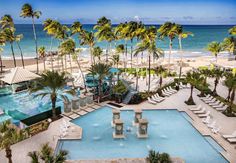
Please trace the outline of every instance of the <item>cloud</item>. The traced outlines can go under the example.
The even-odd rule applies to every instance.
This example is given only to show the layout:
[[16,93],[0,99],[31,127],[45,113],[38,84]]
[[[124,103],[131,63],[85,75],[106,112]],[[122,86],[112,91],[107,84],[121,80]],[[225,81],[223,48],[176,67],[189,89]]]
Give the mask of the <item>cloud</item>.
[[184,16],[183,19],[188,20],[190,20],[195,19],[191,16]]

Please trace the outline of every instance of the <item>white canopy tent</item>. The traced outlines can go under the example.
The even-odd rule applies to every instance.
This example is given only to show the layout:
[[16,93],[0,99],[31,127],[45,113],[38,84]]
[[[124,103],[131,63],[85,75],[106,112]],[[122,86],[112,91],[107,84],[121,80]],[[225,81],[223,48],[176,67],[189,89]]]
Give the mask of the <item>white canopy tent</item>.
[[5,74],[0,80],[8,84],[15,84],[23,82],[32,80],[40,77],[40,76],[34,73],[29,71],[29,70],[21,68],[22,67],[18,67],[11,69],[11,71],[7,74]]

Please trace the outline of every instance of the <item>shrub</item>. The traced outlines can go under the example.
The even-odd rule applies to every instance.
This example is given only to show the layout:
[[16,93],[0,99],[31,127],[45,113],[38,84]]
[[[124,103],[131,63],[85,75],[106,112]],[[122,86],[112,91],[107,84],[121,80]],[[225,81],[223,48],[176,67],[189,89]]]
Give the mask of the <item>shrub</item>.
[[154,150],[150,150],[147,158],[146,159],[148,163],[170,163],[172,162],[170,157],[169,154],[165,153],[163,153],[155,152]]
[[122,81],[118,81],[117,83],[113,88],[114,95],[115,94],[125,94],[127,92],[127,88],[126,87]]

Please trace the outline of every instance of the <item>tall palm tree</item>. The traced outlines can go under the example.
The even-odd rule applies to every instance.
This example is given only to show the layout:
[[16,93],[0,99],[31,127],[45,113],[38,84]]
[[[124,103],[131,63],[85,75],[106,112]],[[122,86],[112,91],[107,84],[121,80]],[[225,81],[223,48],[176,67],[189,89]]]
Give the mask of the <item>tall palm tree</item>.
[[42,162],[47,163],[64,163],[66,161],[68,154],[68,152],[64,150],[60,150],[58,154],[55,155],[54,152],[53,148],[49,146],[49,144],[47,143],[45,144],[43,144],[40,150],[41,151],[37,151],[29,152],[28,155],[31,159],[31,163],[38,163]]
[[46,57],[46,51],[44,46],[40,47],[39,47],[38,51],[39,55],[40,56],[38,57],[43,59],[44,67],[44,72],[46,69],[45,59]]
[[193,99],[193,92],[194,86],[195,88],[198,84],[199,85],[203,84],[204,80],[204,78],[199,72],[195,71],[190,71],[188,72],[187,72],[186,76],[186,80],[189,84],[190,82],[191,87],[190,96],[186,102],[189,105],[194,105],[195,103]]
[[230,99],[230,104],[228,108],[228,112],[232,113],[233,102],[234,102],[236,91],[236,78],[235,74],[232,80],[231,78],[232,86],[232,91]]
[[[65,91],[64,89],[65,84],[66,86],[67,80],[66,73],[64,72],[61,73],[53,71],[45,71],[40,78],[36,80],[36,81],[30,90],[31,93],[36,92],[38,92],[39,93],[35,96],[40,96],[43,98],[46,96],[50,96],[52,107],[53,119],[57,119],[56,110],[56,103],[58,96],[59,96],[65,100],[68,100],[64,93],[72,94],[73,96],[74,92],[73,90],[69,90]],[[64,91],[62,91],[63,89]]]
[[71,26],[71,35],[78,34],[82,31],[82,24],[79,22],[78,21],[74,22]]
[[168,68],[168,73],[170,73],[170,57],[172,53],[173,41],[176,36],[176,24],[171,22],[167,22],[160,26],[159,30],[158,28],[158,32],[160,33],[160,38],[163,39],[166,37],[170,38],[169,39],[169,53]]
[[[111,56],[113,57],[111,59],[113,63],[113,65],[115,65],[118,71],[118,67],[120,60],[120,55],[119,54],[115,54]],[[117,72],[117,79],[119,82],[119,72]]]
[[16,42],[18,47],[20,51],[20,53],[23,69],[25,67],[23,54],[20,44],[21,39],[22,41],[23,35],[23,34],[19,34],[21,35],[16,35],[15,38],[15,42]]
[[5,15],[3,16],[2,16],[0,21],[1,27],[2,29],[7,28],[9,28],[14,27],[14,23],[12,18],[11,15]]
[[103,94],[101,90],[102,86],[102,81],[103,81],[105,77],[109,75],[109,71],[111,67],[109,64],[101,63],[96,63],[94,64],[90,67],[89,72],[90,72],[95,75],[98,75],[98,103],[100,102],[103,96]]
[[181,77],[182,71],[183,61],[182,63],[183,55],[182,40],[183,39],[187,38],[189,36],[193,36],[193,33],[191,32],[185,32],[182,25],[176,24],[177,25],[173,28],[177,28],[173,31],[175,31],[178,38],[179,46],[180,53],[181,55],[180,65],[179,76],[179,80]]
[[126,64],[125,63],[126,61],[124,53],[125,55],[125,46],[122,44],[120,44],[116,46],[116,54],[122,54],[123,56],[123,60],[124,68],[126,68]]
[[93,62],[92,50],[95,44],[94,32],[93,34],[93,32],[89,32],[84,30],[82,30],[79,36],[80,40],[80,45],[84,46],[85,45],[89,46],[90,55],[91,61],[91,65]]
[[235,74],[231,73],[233,72],[227,72],[227,70],[224,74],[225,78],[226,78],[224,82],[224,84],[228,89],[228,96],[226,97],[226,101],[230,101],[230,99],[231,93],[235,83],[234,82]]
[[164,76],[167,72],[167,70],[161,66],[159,66],[158,68],[157,66],[156,73],[159,74],[160,78],[159,83],[160,89],[162,87],[163,79]]
[[221,42],[216,42],[214,41],[210,43],[207,45],[207,50],[213,54],[211,55],[214,55],[216,59],[216,63],[217,63],[217,59],[219,54],[223,49],[220,43]]
[[234,35],[236,35],[236,26],[235,26],[230,29],[229,30],[229,34]]
[[228,37],[224,39],[221,45],[222,45],[222,50],[228,51],[230,54],[235,55],[235,61],[236,59],[236,38],[232,36],[230,37]]
[[214,78],[215,78],[214,83],[214,87],[213,92],[212,90],[213,95],[217,95],[217,88],[220,78],[222,78],[224,74],[224,71],[219,68],[213,68],[211,71],[211,73],[209,75]]
[[146,32],[145,36],[142,42],[137,44],[137,48],[135,50],[134,56],[136,56],[141,52],[147,51],[148,53],[148,69],[149,73],[148,86],[148,92],[150,92],[151,73],[151,56],[152,54],[153,58],[158,58],[163,55],[163,50],[157,47],[156,44],[156,35],[157,37],[156,28],[154,27],[149,27]]
[[8,41],[10,44],[12,54],[13,58],[14,65],[16,68],[16,62],[14,48],[14,44],[13,44],[15,40],[15,34],[14,36],[15,29],[13,28],[7,28],[3,29],[3,34],[7,43]]
[[38,61],[38,49],[37,38],[35,26],[35,18],[38,19],[41,15],[42,14],[41,11],[34,11],[31,5],[27,3],[23,5],[21,11],[20,16],[24,18],[31,18],[32,20],[33,31],[35,43],[36,51],[36,57],[37,69],[37,73],[39,72]]
[[8,158],[8,163],[13,163],[12,158],[12,154],[11,145],[12,145],[26,138],[27,136],[23,131],[18,129],[17,127],[12,124],[10,120],[9,120],[2,122],[0,125],[0,147],[1,149],[5,149],[7,160]]
[[6,41],[4,33],[1,29],[0,32],[0,63],[1,69],[0,67],[1,71],[2,74],[3,70],[3,65],[2,60],[2,56],[1,53],[5,50],[1,47],[5,46]]
[[81,73],[83,80],[85,91],[84,93],[86,94],[87,92],[87,88],[84,74],[81,67],[79,60],[79,55],[82,51],[82,49],[77,49],[76,48],[75,53],[72,54],[72,58],[75,62],[76,61],[77,64]]
[[101,62],[101,57],[103,53],[102,49],[98,46],[96,48],[95,46],[92,50],[92,53],[94,60],[93,64],[94,62],[95,64],[95,58],[98,58],[98,61]]

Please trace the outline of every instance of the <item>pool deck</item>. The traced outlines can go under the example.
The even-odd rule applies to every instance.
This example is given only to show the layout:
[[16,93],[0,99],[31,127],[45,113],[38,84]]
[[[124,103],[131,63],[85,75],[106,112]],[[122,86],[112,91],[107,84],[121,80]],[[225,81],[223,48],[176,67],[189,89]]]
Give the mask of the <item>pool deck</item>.
[[[201,119],[199,118],[188,109],[189,107],[183,102],[188,98],[190,93],[190,89],[184,89],[173,95],[167,98],[162,102],[156,105],[149,104],[147,101],[142,103],[138,105],[126,105],[121,108],[121,110],[132,109],[177,109],[180,111],[185,111],[192,119],[192,125],[203,135],[209,135],[221,145],[226,151],[221,154],[226,158],[232,163],[236,163],[236,144],[231,144],[221,137],[222,134],[230,134],[236,130],[236,117],[227,117],[221,113],[213,109],[204,103],[197,97],[198,91],[194,90],[193,96],[196,103],[200,104],[206,108],[211,111],[212,118],[217,121],[217,125],[223,126],[219,134],[214,134],[203,124]],[[63,123],[63,119],[69,122],[70,120],[84,115],[73,113],[65,117],[52,123],[47,130],[32,137],[16,144],[11,147],[13,156],[12,157],[14,163],[20,163],[24,162],[26,163],[30,163],[30,159],[26,154],[31,151],[39,150],[42,144],[49,142],[49,145],[55,148],[60,134],[59,126]],[[82,139],[82,130],[80,127],[70,123],[71,125],[69,128],[69,134],[64,139]],[[122,159],[120,160],[111,160],[103,161],[104,163],[108,162],[113,163],[119,162],[120,163],[129,163],[133,162],[138,163],[144,161],[144,159],[133,160],[127,159]],[[1,162],[7,162],[7,159],[5,157],[5,151],[1,149],[0,154],[0,158]],[[101,106],[107,103],[102,103],[98,105],[90,106],[90,107],[96,110]],[[80,160],[82,161],[72,161],[75,163],[88,162]],[[90,114],[89,112],[85,114]]]

